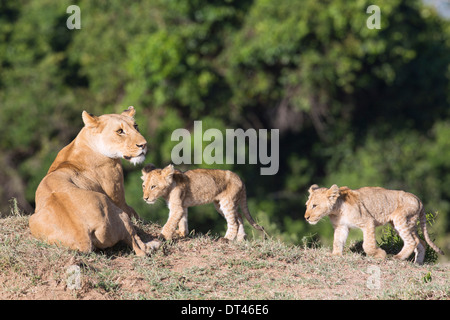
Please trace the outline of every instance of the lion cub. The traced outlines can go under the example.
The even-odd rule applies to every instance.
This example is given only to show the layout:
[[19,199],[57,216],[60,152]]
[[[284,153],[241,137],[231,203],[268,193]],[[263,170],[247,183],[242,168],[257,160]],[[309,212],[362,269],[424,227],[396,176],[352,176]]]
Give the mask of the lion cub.
[[159,197],[163,197],[166,201],[170,211],[168,220],[160,234],[167,240],[171,239],[178,225],[178,235],[183,237],[188,235],[187,207],[204,204],[213,203],[216,209],[227,220],[227,231],[224,239],[233,240],[237,237],[238,242],[246,238],[242,216],[238,211],[239,205],[246,218],[256,230],[265,231],[262,227],[255,223],[249,212],[247,205],[245,186],[237,174],[227,170],[209,169],[196,169],[183,172],[174,169],[172,163],[163,169],[157,169],[150,163],[142,170],[143,190],[143,198],[149,204],[154,204]]
[[389,190],[377,187],[366,187],[356,190],[352,190],[347,187],[339,188],[336,184],[329,188],[320,188],[316,185],[312,185],[309,190],[310,194],[306,204],[305,219],[311,224],[316,224],[323,216],[329,216],[334,228],[333,254],[341,255],[350,228],[360,228],[363,232],[363,249],[369,255],[383,259],[387,256],[385,251],[376,246],[375,227],[391,223],[404,242],[403,248],[394,258],[405,260],[415,251],[415,263],[423,264],[426,243],[417,236],[416,223],[420,219],[421,227],[427,243],[438,253],[444,254],[430,239],[427,231],[425,211],[422,203],[415,195],[403,191]]

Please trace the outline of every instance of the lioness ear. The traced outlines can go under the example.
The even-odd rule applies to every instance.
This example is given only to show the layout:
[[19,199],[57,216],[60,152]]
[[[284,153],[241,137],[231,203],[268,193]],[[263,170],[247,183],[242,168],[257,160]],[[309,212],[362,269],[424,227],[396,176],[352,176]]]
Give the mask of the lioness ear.
[[168,183],[172,183],[173,180],[174,168],[173,164],[170,164],[164,168],[162,172],[163,176],[165,176],[165,178]]
[[311,185],[311,186],[308,191],[309,191],[310,194],[317,189],[319,189],[319,186],[316,184],[315,184]]
[[85,111],[83,111],[82,114],[82,118],[84,123],[86,127],[97,127],[98,125],[98,118],[95,116]]
[[[142,172],[143,176],[144,175],[157,168],[152,164],[149,164],[147,165],[143,168],[141,172]],[[142,177],[141,177],[142,179],[144,178]]]
[[331,186],[329,190],[328,188],[327,195],[330,201],[335,202],[340,195],[340,191],[339,187],[335,184]]
[[134,118],[134,116],[136,112],[133,106],[129,106],[128,109],[123,111],[122,114],[122,115],[127,116],[133,118]]

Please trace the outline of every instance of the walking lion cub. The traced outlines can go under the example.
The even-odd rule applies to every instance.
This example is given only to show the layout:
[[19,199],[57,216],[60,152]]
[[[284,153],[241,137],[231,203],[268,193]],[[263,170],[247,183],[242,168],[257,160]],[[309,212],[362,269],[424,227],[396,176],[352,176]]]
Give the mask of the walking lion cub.
[[368,255],[383,259],[386,257],[386,252],[376,246],[375,227],[389,223],[392,224],[404,242],[403,249],[393,257],[404,261],[415,251],[415,263],[422,264],[425,256],[425,242],[418,237],[416,225],[419,218],[421,228],[427,243],[438,253],[444,254],[430,239],[427,231],[425,211],[422,202],[415,195],[402,191],[389,190],[377,187],[366,187],[355,190],[334,185],[330,188],[320,188],[316,185],[312,185],[309,190],[310,194],[306,204],[305,219],[311,224],[316,224],[323,216],[329,216],[334,228],[333,254],[341,256],[348,234],[349,228],[360,228],[363,232],[363,249]]
[[168,220],[160,234],[167,240],[171,240],[178,225],[177,234],[182,237],[188,236],[187,207],[210,203],[214,203],[216,210],[227,220],[227,231],[224,239],[233,240],[237,237],[238,242],[246,238],[242,216],[238,211],[239,205],[246,218],[256,230],[265,231],[262,227],[255,223],[249,212],[247,204],[245,186],[237,174],[227,170],[207,169],[196,169],[183,172],[174,169],[173,165],[169,165],[163,169],[157,169],[151,164],[142,169],[143,191],[143,198],[149,204],[154,204],[159,197],[165,198],[170,211]]

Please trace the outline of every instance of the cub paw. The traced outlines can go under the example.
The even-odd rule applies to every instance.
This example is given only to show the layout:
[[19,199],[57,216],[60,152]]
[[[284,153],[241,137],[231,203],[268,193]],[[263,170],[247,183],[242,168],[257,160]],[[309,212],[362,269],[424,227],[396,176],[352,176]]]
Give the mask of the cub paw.
[[154,251],[158,250],[161,247],[162,243],[161,241],[157,240],[152,240],[152,241],[145,243],[147,250],[146,250],[148,253]]
[[380,249],[376,251],[378,252],[374,255],[374,257],[382,260],[386,259],[387,254],[386,253],[384,250]]
[[175,234],[181,238],[183,238],[187,236],[188,234],[188,232],[186,231],[177,230],[175,233],[177,233]]

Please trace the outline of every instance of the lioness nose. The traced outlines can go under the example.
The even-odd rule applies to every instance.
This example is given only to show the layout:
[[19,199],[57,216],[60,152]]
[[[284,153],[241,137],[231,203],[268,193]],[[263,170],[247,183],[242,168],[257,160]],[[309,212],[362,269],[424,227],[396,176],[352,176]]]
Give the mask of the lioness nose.
[[137,147],[143,149],[146,147],[146,143],[142,144],[136,144]]

